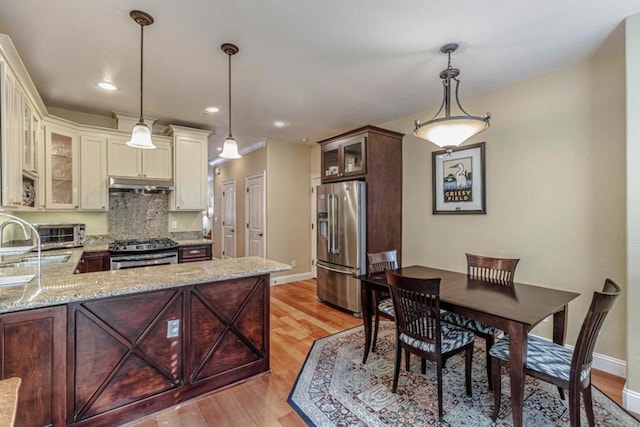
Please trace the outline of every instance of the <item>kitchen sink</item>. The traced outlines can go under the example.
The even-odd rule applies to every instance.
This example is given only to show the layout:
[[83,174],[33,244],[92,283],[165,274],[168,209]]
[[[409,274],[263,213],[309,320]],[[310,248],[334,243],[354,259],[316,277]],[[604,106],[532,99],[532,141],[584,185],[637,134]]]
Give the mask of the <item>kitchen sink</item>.
[[[20,259],[14,262],[3,264],[0,265],[0,268],[13,268],[24,267],[37,266],[38,262],[38,256],[28,256]],[[60,254],[56,255],[41,255],[40,259],[41,265],[53,264],[67,262],[71,256],[71,254]]]
[[32,275],[11,276],[5,277],[0,277],[0,287],[5,286],[9,286],[20,285],[25,284],[31,281],[36,275],[30,274]]
[[[41,264],[60,263],[68,261],[72,254],[68,253],[67,254],[49,255],[41,255],[40,260]],[[19,260],[18,263],[37,264],[38,260],[38,256],[27,256],[29,257],[24,257]]]

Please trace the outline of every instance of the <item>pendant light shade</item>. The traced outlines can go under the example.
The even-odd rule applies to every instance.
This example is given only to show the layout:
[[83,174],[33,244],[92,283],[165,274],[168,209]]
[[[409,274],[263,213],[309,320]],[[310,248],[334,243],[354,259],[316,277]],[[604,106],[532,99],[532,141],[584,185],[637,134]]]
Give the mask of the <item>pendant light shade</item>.
[[140,115],[139,122],[133,127],[131,138],[126,144],[131,147],[145,149],[154,149],[156,148],[151,139],[151,131],[144,121],[143,110],[143,67],[144,27],[150,25],[154,22],[153,18],[148,14],[144,12],[136,10],[130,12],[131,17],[138,25],[139,23],[141,29],[140,62]]
[[156,148],[151,139],[151,132],[149,128],[145,123],[141,121],[136,124],[132,130],[131,138],[126,144],[131,147],[145,149],[154,149]]
[[228,55],[228,81],[229,109],[229,133],[224,143],[222,152],[220,153],[219,157],[226,159],[238,159],[242,156],[239,154],[237,144],[232,134],[231,119],[231,56],[238,53],[239,49],[235,44],[225,43],[220,46],[223,52]]
[[[423,122],[416,120],[415,124],[414,135],[418,137],[429,141],[449,151],[465,142],[469,138],[487,129],[490,125],[490,113],[486,113],[484,117],[474,116],[469,115],[461,106],[458,97],[459,80],[457,78],[461,70],[451,67],[451,55],[459,46],[455,43],[451,43],[441,47],[440,52],[448,54],[448,67],[439,74],[443,82],[443,88],[444,94],[442,103],[439,110],[429,121]],[[455,94],[455,102],[462,115],[451,116],[451,88],[452,80],[456,81]],[[444,108],[444,117],[438,117]]]
[[219,156],[219,157],[227,159],[237,159],[242,158],[238,151],[237,144],[234,138],[230,134],[225,141],[223,145],[223,149]]

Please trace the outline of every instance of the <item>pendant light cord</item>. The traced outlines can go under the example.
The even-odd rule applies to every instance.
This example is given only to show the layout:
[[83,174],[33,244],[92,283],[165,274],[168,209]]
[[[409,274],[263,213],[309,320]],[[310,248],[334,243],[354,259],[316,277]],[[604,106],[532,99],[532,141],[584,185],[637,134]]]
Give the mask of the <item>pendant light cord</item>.
[[232,136],[231,107],[232,103],[231,92],[231,54],[228,54],[228,66],[229,82],[228,80],[229,85],[228,89],[229,101],[229,137],[233,137]]
[[141,52],[140,59],[140,120],[139,118],[140,123],[144,123],[143,114],[143,66],[144,44],[144,25],[140,25],[141,31],[141,44],[140,48]]

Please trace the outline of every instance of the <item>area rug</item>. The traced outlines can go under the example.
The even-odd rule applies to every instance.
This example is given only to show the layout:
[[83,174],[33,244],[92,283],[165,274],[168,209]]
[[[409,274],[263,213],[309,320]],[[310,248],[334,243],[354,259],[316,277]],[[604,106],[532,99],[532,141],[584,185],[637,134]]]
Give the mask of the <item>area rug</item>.
[[[487,387],[484,348],[484,341],[477,338],[474,351],[472,397],[466,396],[464,382],[464,358],[460,355],[449,359],[443,373],[443,424],[438,424],[436,376],[435,366],[428,361],[426,375],[420,375],[420,361],[413,355],[410,373],[405,371],[403,361],[397,393],[391,393],[395,352],[395,334],[393,322],[381,322],[376,353],[370,353],[366,365],[362,364],[364,334],[362,325],[315,341],[288,398],[288,402],[309,425],[318,427],[331,426],[409,426],[413,427],[438,425],[455,426],[512,426],[508,375],[504,372],[502,378],[503,397],[498,419],[494,423],[491,418],[493,399]],[[527,376],[525,388],[524,426],[569,426],[569,415],[566,402],[560,399],[557,388]],[[593,394],[596,422],[597,426],[640,426],[639,421],[594,387]],[[586,414],[582,410],[582,425],[587,425]]]

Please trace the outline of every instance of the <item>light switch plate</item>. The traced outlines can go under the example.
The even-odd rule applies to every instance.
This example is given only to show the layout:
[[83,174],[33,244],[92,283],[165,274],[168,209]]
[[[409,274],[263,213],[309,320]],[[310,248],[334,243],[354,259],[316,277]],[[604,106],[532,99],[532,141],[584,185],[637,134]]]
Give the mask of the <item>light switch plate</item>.
[[171,338],[178,337],[179,335],[179,325],[180,321],[179,319],[175,319],[173,320],[169,320],[167,323],[167,338]]

